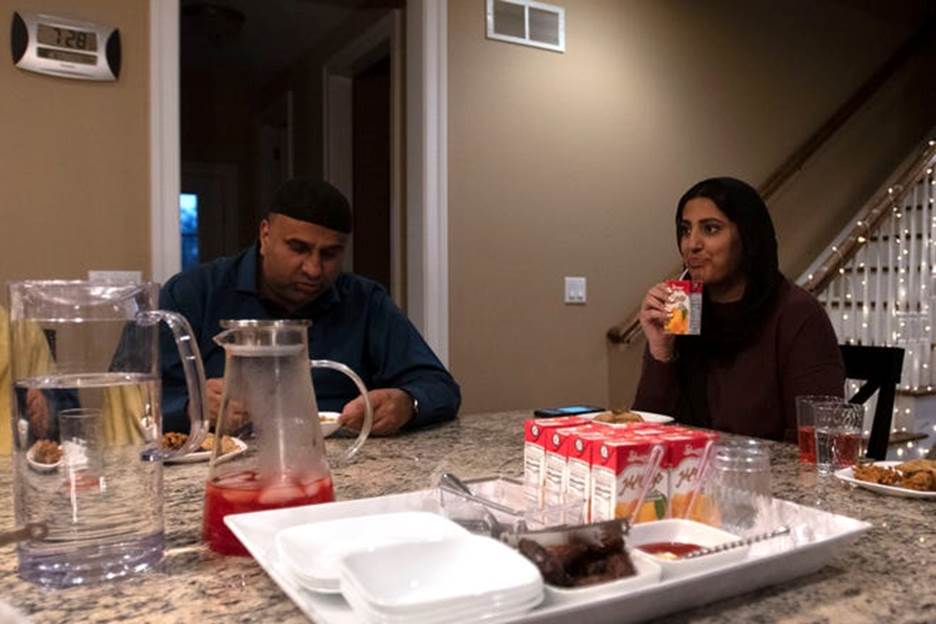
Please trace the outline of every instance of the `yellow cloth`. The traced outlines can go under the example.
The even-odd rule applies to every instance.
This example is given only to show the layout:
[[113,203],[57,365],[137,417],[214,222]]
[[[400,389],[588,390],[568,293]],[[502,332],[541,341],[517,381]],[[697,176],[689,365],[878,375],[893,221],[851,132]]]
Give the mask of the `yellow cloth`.
[[[106,387],[102,408],[102,425],[104,442],[109,446],[136,444],[156,434],[153,427],[149,436],[144,434],[143,422],[151,423],[152,419],[144,419],[147,415],[146,401],[142,394],[151,390],[137,385]],[[10,455],[13,429],[11,412],[12,406],[12,351],[10,326],[8,312],[0,306],[0,455]],[[44,335],[39,327],[33,323],[20,323],[18,330],[25,333],[24,339],[18,341],[22,352],[16,356],[24,358],[23,369],[17,368],[19,378],[26,378],[54,371],[54,362]],[[150,410],[158,409],[158,396],[149,396]]]
[[[11,454],[12,438],[12,416],[11,411],[13,403],[12,388],[12,357],[10,340],[11,336],[8,311],[0,305],[0,455],[7,455]],[[16,363],[21,376],[30,377],[47,371],[51,368],[52,360],[47,341],[39,327],[30,323],[21,324],[21,331],[25,331],[24,350],[16,356],[23,359]]]
[[[142,424],[146,411],[143,392],[140,386],[126,386],[110,387],[106,389],[103,411],[103,437],[108,446],[118,446],[141,443],[144,439]],[[158,400],[158,397],[150,397],[151,401]],[[156,405],[151,405],[152,410]]]

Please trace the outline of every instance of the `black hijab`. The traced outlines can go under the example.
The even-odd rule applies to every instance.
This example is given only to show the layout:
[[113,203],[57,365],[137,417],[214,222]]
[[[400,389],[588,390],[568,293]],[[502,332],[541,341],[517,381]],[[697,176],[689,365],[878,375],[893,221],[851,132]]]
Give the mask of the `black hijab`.
[[679,200],[676,213],[677,247],[680,239],[680,228],[684,207],[693,198],[708,198],[737,226],[740,237],[743,257],[739,266],[746,279],[745,293],[738,302],[718,305],[709,299],[707,291],[703,288],[702,332],[700,336],[681,336],[677,338],[680,384],[684,391],[680,396],[679,419],[688,424],[710,428],[712,423],[708,408],[707,373],[709,362],[715,360],[729,365],[738,351],[756,337],[773,307],[779,287],[784,279],[779,270],[776,235],[766,205],[755,189],[743,181],[728,177],[705,179],[691,187]]

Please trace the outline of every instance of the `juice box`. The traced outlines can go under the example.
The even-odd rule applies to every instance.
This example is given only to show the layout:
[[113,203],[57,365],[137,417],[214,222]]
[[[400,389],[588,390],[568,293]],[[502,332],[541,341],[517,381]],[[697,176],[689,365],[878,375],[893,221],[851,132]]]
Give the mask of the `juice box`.
[[563,503],[568,475],[567,470],[569,443],[574,437],[573,431],[578,427],[567,427],[552,430],[545,437],[545,469],[542,504],[552,506],[557,506]]
[[[591,521],[591,476],[594,450],[604,441],[621,435],[620,429],[597,423],[566,430],[572,434],[564,440],[565,447],[563,451],[567,458],[565,486],[565,495],[567,500],[582,500],[582,505],[580,523],[587,523]],[[572,523],[570,519],[566,519],[567,523]]]
[[[629,518],[637,503],[643,477],[655,447],[664,445],[662,439],[652,436],[629,436],[605,440],[592,448],[591,521],[595,522],[617,518]],[[664,494],[667,490],[666,471],[660,470],[637,515],[637,522],[665,518],[666,504]]]
[[667,280],[666,285],[672,290],[665,304],[668,316],[664,326],[664,331],[669,334],[686,335],[697,335],[701,333],[702,295],[702,282],[696,282],[688,280]]
[[585,424],[589,421],[578,416],[570,416],[545,419],[528,419],[524,425],[524,494],[528,501],[538,507],[542,505],[546,471],[546,437],[552,432],[559,429]]
[[668,517],[677,518],[685,517],[701,521],[707,521],[710,510],[703,494],[699,494],[691,512],[688,508],[692,492],[700,477],[701,463],[706,447],[710,442],[714,443],[718,436],[716,433],[691,430],[673,432],[664,436],[668,448],[669,504]]

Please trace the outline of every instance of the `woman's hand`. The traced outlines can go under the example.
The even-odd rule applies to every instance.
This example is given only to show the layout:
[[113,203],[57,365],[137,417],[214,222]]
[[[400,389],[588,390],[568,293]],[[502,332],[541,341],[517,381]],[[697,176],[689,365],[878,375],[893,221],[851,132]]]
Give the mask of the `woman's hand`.
[[674,358],[675,348],[675,336],[664,332],[664,327],[668,314],[665,307],[666,301],[670,294],[670,288],[662,281],[649,289],[642,302],[639,316],[641,326],[647,339],[650,352],[654,359],[665,362],[670,361]]

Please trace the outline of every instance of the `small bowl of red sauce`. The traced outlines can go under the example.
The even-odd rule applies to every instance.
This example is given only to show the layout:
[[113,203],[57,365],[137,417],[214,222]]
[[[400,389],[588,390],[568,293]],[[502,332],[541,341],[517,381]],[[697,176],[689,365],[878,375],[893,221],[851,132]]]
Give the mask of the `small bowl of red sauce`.
[[660,557],[669,560],[677,560],[683,558],[691,553],[701,550],[703,547],[697,544],[686,543],[682,542],[655,542],[643,544],[638,547],[642,552]]
[[636,524],[631,527],[627,542],[631,548],[648,555],[661,566],[664,580],[715,568],[744,559],[748,556],[749,547],[741,547],[688,559],[684,558],[689,554],[700,549],[717,546],[740,538],[735,534],[694,521],[679,519],[670,519]]

